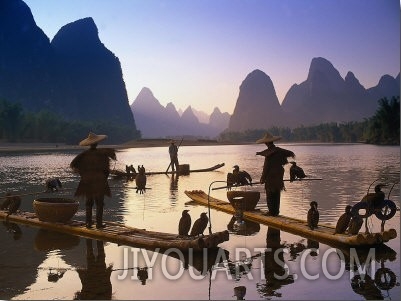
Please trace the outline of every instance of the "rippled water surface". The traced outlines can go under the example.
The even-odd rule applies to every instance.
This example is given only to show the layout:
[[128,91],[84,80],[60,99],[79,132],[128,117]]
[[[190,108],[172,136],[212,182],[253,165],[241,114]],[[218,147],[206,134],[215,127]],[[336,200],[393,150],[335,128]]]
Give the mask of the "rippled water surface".
[[[246,230],[239,233],[231,232],[229,241],[222,243],[220,253],[193,257],[189,262],[175,253],[165,254],[109,243],[104,243],[23,226],[2,224],[0,235],[0,299],[109,299],[195,299],[200,300],[215,299],[235,300],[245,293],[244,299],[320,300],[325,299],[394,299],[400,296],[399,237],[387,243],[385,247],[375,250],[375,254],[364,252],[360,256],[361,266],[367,274],[364,279],[359,271],[349,267],[350,250],[343,250],[319,243],[317,255],[306,251],[314,243],[302,237],[246,221]],[[224,181],[235,164],[248,171],[256,183],[260,178],[264,158],[254,155],[264,147],[260,145],[234,145],[230,146],[181,146],[179,153],[180,164],[189,164],[191,169],[207,168],[225,162],[224,167],[212,172],[192,173],[178,178],[162,174],[147,176],[148,188],[145,194],[136,193],[135,182],[109,178],[113,196],[106,199],[105,219],[124,223],[134,227],[163,232],[177,233],[178,221],[184,208],[189,209],[193,221],[208,208],[191,203],[184,190],[204,190],[207,194],[210,188],[216,188],[225,184],[213,181]],[[377,178],[390,184],[384,190],[387,195],[393,184],[400,181],[400,158],[399,147],[384,147],[364,145],[313,145],[281,144],[279,146],[295,151],[297,162],[310,178],[323,178],[318,181],[286,182],[286,190],[282,193],[280,214],[305,219],[310,200],[315,200],[319,203],[320,222],[334,225],[346,206],[358,202],[368,191],[370,186]],[[45,179],[58,176],[64,187],[57,195],[71,198],[80,179],[69,170],[69,162],[82,150],[60,151],[50,152],[0,152],[0,192],[2,196],[7,191],[22,195],[22,210],[32,211],[32,201],[43,194]],[[117,152],[117,162],[112,162],[112,169],[125,169],[125,164],[144,165],[147,171],[165,171],[169,163],[167,147],[126,149]],[[213,231],[232,230],[232,216],[212,209],[210,217]],[[272,237],[276,237],[285,252],[276,260],[270,260],[272,253],[266,250]],[[257,207],[266,211],[265,192],[260,184],[245,189],[261,191],[261,199]],[[400,215],[398,210],[396,216],[386,223],[386,228],[395,228],[399,233]],[[390,197],[400,207],[399,184],[395,184]],[[226,201],[226,189],[211,190],[211,196]],[[84,204],[82,203],[74,219],[85,220]],[[375,231],[380,224],[375,216],[369,219],[369,227]],[[137,277],[147,273],[147,279],[141,282]],[[289,176],[289,166],[286,166],[285,178]]]

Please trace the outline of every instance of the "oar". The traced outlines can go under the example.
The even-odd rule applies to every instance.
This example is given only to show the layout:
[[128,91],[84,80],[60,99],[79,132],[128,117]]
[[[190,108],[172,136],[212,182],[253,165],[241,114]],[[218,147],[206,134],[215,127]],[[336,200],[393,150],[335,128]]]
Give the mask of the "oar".
[[[171,165],[171,159],[170,162],[167,168],[165,173],[167,174],[168,171]],[[181,141],[177,148],[177,152],[180,146],[183,141],[184,137],[182,137]]]
[[[215,190],[227,188],[240,187],[245,186],[249,186],[261,184],[263,184],[265,183],[255,182],[250,183],[252,184],[238,185],[224,186],[220,187],[212,188],[212,190]],[[307,181],[320,180],[324,180],[321,178],[305,178],[303,179],[299,179],[293,180],[293,182],[300,181]],[[282,181],[290,181],[290,179],[285,179]]]

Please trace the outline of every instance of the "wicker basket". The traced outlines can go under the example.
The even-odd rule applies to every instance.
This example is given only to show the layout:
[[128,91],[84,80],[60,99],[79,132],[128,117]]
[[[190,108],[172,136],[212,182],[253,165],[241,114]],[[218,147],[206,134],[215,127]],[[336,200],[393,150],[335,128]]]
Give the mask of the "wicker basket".
[[231,205],[237,210],[236,206],[241,206],[237,209],[240,209],[243,211],[251,211],[255,210],[255,208],[260,198],[260,192],[256,191],[227,191],[227,197]]
[[79,202],[72,199],[62,198],[40,198],[33,201],[34,210],[40,221],[49,222],[67,223],[74,215],[77,211],[79,206]]

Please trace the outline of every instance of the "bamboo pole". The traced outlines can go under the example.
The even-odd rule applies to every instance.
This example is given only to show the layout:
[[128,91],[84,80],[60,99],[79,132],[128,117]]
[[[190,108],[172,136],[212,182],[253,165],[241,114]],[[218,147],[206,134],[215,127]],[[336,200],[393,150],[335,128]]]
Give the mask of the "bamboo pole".
[[[238,185],[224,186],[212,188],[212,190],[215,190],[227,188],[231,188],[247,186],[251,186],[256,185],[263,184],[265,183],[255,182],[250,183],[252,184]],[[306,178],[302,179],[297,179],[292,181],[292,182],[309,181],[320,180],[324,180],[321,178]],[[290,179],[285,179],[282,181],[290,181],[291,183]]]

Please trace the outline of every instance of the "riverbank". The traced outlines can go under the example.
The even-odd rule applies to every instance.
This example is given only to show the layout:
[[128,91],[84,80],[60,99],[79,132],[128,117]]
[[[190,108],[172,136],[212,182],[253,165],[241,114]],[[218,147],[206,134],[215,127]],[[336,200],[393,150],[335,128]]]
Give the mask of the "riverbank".
[[[44,151],[67,150],[80,150],[86,148],[78,145],[72,145],[60,143],[16,143],[0,142],[0,152],[21,151]],[[99,147],[109,147],[117,149],[139,148],[154,147],[160,147],[169,146],[171,139],[142,139],[140,140],[130,141],[122,144],[114,145],[100,144]],[[246,144],[248,143],[223,143],[216,140],[211,140],[202,139],[198,140],[183,140],[181,146],[197,146],[220,145]],[[180,141],[176,141],[177,145],[181,142]]]

